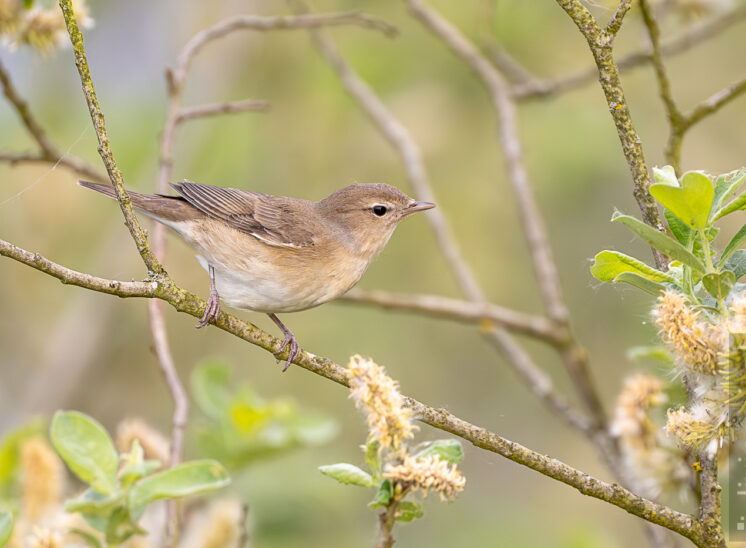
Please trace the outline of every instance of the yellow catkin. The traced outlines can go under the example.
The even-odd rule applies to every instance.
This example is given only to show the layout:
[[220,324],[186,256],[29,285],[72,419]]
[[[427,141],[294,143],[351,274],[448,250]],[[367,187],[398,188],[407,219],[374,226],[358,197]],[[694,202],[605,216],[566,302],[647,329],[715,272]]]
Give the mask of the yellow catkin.
[[722,435],[722,427],[727,418],[727,410],[718,405],[716,409],[700,402],[692,405],[689,409],[682,407],[676,410],[668,409],[666,432],[674,436],[680,445],[695,448],[701,448],[712,440]]
[[34,437],[26,440],[20,445],[20,476],[22,511],[25,518],[34,524],[61,504],[65,487],[65,473],[63,463],[45,440],[39,437]]
[[21,0],[0,0],[0,35],[9,36],[14,34],[22,23],[24,10]]
[[441,500],[452,501],[457,493],[463,490],[466,480],[461,474],[457,467],[444,460],[439,459],[436,454],[418,459],[406,454],[401,464],[394,466],[386,466],[383,476],[390,479],[405,488],[421,491],[425,497],[431,490],[439,493]]
[[136,418],[127,418],[120,422],[117,427],[116,436],[116,446],[119,452],[124,453],[130,451],[134,440],[138,440],[143,450],[146,459],[151,459],[158,460],[165,465],[169,462],[169,453],[170,445],[165,436],[155,429],[142,419]]
[[416,426],[412,423],[409,410],[404,404],[404,400],[398,390],[398,383],[386,375],[384,368],[369,360],[356,355],[351,357],[348,367],[350,382],[350,397],[354,399],[356,406],[366,413],[368,428],[372,438],[380,442],[382,447],[397,452],[402,449],[404,440],[413,437]]
[[636,374],[625,381],[624,386],[618,397],[612,429],[625,443],[632,447],[642,450],[650,450],[655,446],[657,429],[650,419],[648,414],[650,407],[659,405],[665,401],[665,396],[663,392],[663,382],[659,379],[650,375]]
[[716,374],[720,355],[727,347],[728,339],[728,332],[724,327],[703,322],[698,319],[697,313],[688,306],[687,298],[683,294],[673,291],[666,291],[660,298],[655,312],[656,324],[660,327],[662,340],[670,347],[678,361],[692,371],[697,373]]
[[[69,42],[64,18],[58,6],[54,5],[46,9],[35,7],[28,9],[22,8],[20,12],[12,11],[13,3],[8,0],[0,0],[0,31],[7,35],[12,41],[13,45],[26,44],[45,54],[50,53],[61,45]],[[93,23],[85,0],[73,0],[72,4],[76,19],[80,28],[89,28]],[[7,23],[3,26],[3,14],[8,11]],[[10,6],[3,11],[3,4]]]
[[193,516],[185,530],[180,548],[232,548],[238,545],[244,534],[245,522],[245,514],[243,506],[239,499],[220,499],[213,502],[206,508]]

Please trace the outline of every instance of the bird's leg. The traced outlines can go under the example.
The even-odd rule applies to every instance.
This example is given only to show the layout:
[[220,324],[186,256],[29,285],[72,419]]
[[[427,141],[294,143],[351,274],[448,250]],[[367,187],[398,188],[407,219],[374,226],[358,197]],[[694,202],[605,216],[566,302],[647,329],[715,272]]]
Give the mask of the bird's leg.
[[288,358],[284,367],[283,368],[283,372],[287,370],[292,362],[296,359],[300,352],[299,343],[294,335],[281,321],[274,313],[269,313],[268,315],[281,330],[284,335],[283,341],[278,350],[274,353],[275,357],[279,354],[289,345]]
[[210,292],[204,313],[197,326],[198,329],[206,326],[212,320],[216,320],[220,313],[220,299],[216,288],[214,267],[210,264],[208,269],[210,281]]

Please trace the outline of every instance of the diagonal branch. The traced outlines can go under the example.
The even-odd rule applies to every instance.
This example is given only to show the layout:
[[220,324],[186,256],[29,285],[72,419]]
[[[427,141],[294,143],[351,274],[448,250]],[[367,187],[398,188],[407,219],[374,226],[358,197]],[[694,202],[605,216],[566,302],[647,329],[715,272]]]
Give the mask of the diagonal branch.
[[545,318],[524,313],[489,303],[477,303],[434,295],[408,294],[391,293],[386,291],[354,288],[341,297],[341,301],[377,306],[389,310],[405,311],[467,323],[480,324],[484,327],[490,329],[495,325],[510,331],[530,336],[544,341],[552,345],[560,345],[564,340],[554,324]]
[[208,104],[189,107],[182,107],[179,112],[175,123],[179,124],[185,121],[224,114],[228,114],[252,111],[266,111],[269,107],[269,103],[265,101],[248,99],[247,100]]
[[621,28],[624,18],[630,9],[632,4],[632,0],[620,0],[617,9],[604,30],[604,34],[609,42],[613,41],[614,38]]
[[604,409],[590,375],[587,365],[587,354],[572,337],[569,326],[569,315],[562,296],[561,286],[541,214],[535,200],[524,164],[521,144],[518,136],[516,107],[510,95],[508,86],[501,74],[457,28],[419,0],[406,0],[414,16],[477,74],[487,89],[494,108],[499,118],[499,135],[506,160],[508,175],[519,205],[524,232],[527,238],[534,267],[548,315],[565,333],[566,341],[562,348],[561,354],[564,363],[584,403],[591,413],[598,429],[602,429],[606,421]]
[[105,166],[111,182],[114,187],[128,229],[149,272],[153,274],[163,274],[164,270],[149,245],[145,234],[138,220],[133,211],[130,198],[125,189],[122,175],[113,156],[109,139],[106,130],[104,116],[99,106],[85,52],[83,41],[83,36],[78,26],[72,6],[72,0],[59,0],[73,48],[76,65],[78,69],[83,90],[90,113],[99,144],[98,150]]
[[[692,516],[640,497],[614,483],[607,483],[580,471],[556,459],[548,457],[457,417],[446,410],[433,408],[409,397],[404,398],[419,421],[462,438],[480,448],[493,452],[574,488],[583,494],[608,502],[632,514],[676,532],[702,545],[706,540],[703,526]],[[98,278],[68,269],[0,239],[0,254],[75,285],[97,291],[124,296],[155,297],[171,304],[177,311],[187,313],[197,318],[201,316],[205,306],[205,301],[177,286],[165,276],[157,276],[155,280],[147,282],[120,282]],[[280,341],[262,330],[222,311],[216,323],[218,328],[273,353]],[[294,362],[303,368],[344,386],[348,386],[347,370],[328,359],[303,351]]]
[[[664,230],[657,204],[648,191],[651,183],[650,175],[638,134],[634,127],[623,90],[617,66],[613,57],[612,47],[594,17],[580,0],[556,0],[559,5],[570,17],[586,40],[594,58],[598,71],[599,81],[603,90],[610,112],[614,121],[624,154],[634,182],[633,194],[642,213],[643,220],[649,225],[660,231]],[[667,269],[667,262],[661,253],[652,249],[657,267],[662,270]]]
[[[400,155],[417,199],[425,201],[435,201],[433,190],[426,173],[420,150],[405,127],[391,114],[377,95],[354,71],[347,63],[332,42],[318,32],[312,32],[312,38],[317,49],[329,62],[338,75],[344,87],[374,123],[381,133]],[[533,393],[540,397],[549,407],[567,422],[588,434],[587,420],[581,418],[561,396],[555,393],[551,380],[533,361],[530,356],[505,333],[501,326],[487,329],[483,334],[507,357],[508,362]],[[455,276],[462,291],[471,302],[481,305],[485,302],[483,293],[466,263],[462,257],[444,216],[438,209],[434,209],[428,218],[439,248]]]

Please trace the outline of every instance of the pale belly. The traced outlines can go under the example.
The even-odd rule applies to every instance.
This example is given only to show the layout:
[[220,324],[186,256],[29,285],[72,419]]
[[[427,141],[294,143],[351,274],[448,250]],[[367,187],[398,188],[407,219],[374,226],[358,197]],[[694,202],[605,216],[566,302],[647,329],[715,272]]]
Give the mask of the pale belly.
[[[264,265],[258,264],[252,269],[239,272],[229,272],[220,265],[212,263],[215,270],[216,288],[222,301],[231,307],[269,313],[292,312],[311,308],[337,298],[356,284],[368,265],[360,265],[356,272],[340,272],[332,268],[323,273],[309,272],[300,283],[288,282],[281,273],[267,269]],[[208,262],[204,257],[198,256],[199,263],[207,270]]]

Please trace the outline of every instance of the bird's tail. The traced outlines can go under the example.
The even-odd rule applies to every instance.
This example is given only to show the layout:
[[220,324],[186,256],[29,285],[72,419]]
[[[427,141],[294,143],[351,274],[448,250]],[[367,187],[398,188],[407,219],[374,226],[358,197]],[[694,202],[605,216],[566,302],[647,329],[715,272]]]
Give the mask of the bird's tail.
[[[127,190],[128,194],[134,207],[149,216],[159,221],[170,225],[170,223],[201,218],[205,216],[180,196],[148,195]],[[110,185],[79,180],[78,185],[93,190],[113,199],[117,199],[114,187]]]

